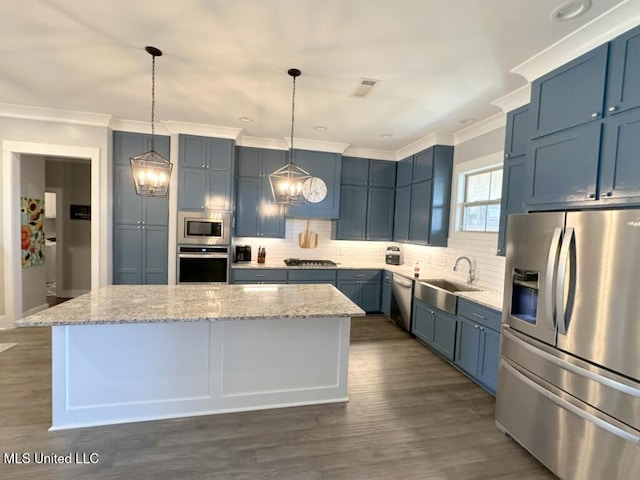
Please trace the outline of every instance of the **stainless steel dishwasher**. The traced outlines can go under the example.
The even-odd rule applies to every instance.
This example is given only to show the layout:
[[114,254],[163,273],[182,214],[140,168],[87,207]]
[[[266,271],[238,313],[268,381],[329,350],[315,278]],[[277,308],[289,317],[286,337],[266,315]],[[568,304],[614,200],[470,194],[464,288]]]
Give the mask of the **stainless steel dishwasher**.
[[393,273],[392,285],[391,319],[397,325],[408,331],[411,329],[411,319],[412,303],[414,283],[413,280],[395,273]]

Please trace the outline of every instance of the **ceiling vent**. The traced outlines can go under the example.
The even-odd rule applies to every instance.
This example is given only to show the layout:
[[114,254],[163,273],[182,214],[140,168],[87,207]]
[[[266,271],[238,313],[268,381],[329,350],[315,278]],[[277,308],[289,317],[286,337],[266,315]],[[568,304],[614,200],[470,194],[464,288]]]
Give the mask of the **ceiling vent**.
[[380,80],[361,78],[355,90],[353,91],[352,96],[357,97],[363,98],[367,96],[374,87]]

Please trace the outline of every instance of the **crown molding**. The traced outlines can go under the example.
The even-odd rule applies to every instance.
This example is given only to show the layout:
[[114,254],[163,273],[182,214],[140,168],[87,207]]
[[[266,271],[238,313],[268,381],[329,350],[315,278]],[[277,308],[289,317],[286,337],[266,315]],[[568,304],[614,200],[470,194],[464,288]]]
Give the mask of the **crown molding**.
[[506,126],[506,115],[504,112],[500,112],[477,123],[454,133],[454,145],[460,144],[487,133]]
[[534,56],[512,69],[511,72],[522,76],[530,82],[581,55],[627,31],[640,23],[640,11],[637,0],[626,0],[619,4]]
[[395,152],[396,154],[396,160],[401,160],[424,150],[438,144],[443,145],[453,145],[454,137],[450,135],[444,134],[431,133],[430,134]]
[[[294,138],[294,144],[296,151],[297,149],[316,151],[342,154],[350,145],[346,143],[332,142],[308,139],[302,139]],[[288,149],[291,147],[291,139],[287,137],[283,137]]]
[[273,149],[278,150],[288,150],[288,145],[284,140],[268,138],[247,136],[241,135],[237,140],[236,144],[239,146],[259,148]]
[[343,153],[343,155],[347,156],[370,159],[385,160],[397,161],[397,156],[395,152],[387,151],[383,151],[372,149],[361,148],[352,146],[349,146]]
[[[113,117],[108,127],[116,131],[131,132],[136,133],[151,134],[151,126],[150,122],[146,122],[120,119]],[[154,125],[155,134],[160,135],[171,135],[166,125],[162,122],[156,122]]]
[[32,120],[72,124],[102,127],[108,127],[113,115],[66,110],[29,106],[0,103],[0,117]]
[[170,134],[187,134],[236,140],[243,130],[240,128],[209,125],[177,121],[165,121],[161,123],[166,126],[167,130]]
[[491,102],[491,104],[500,108],[503,112],[507,113],[517,108],[530,103],[531,91],[531,84],[527,82],[527,84],[517,89],[506,95]]

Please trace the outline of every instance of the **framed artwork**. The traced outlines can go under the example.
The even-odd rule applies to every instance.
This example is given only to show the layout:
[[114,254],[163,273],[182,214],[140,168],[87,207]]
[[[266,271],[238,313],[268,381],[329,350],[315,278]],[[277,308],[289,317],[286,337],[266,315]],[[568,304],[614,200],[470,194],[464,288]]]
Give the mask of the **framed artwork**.
[[44,251],[45,241],[43,228],[44,212],[44,200],[21,197],[21,262],[23,268],[40,265],[44,263]]
[[70,205],[70,220],[91,220],[91,205]]

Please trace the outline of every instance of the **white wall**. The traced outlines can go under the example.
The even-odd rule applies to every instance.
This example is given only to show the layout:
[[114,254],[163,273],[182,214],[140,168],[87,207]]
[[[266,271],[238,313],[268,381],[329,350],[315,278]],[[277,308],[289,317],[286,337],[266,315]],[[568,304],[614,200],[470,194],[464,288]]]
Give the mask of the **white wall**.
[[[22,302],[23,312],[34,313],[43,309],[47,308],[46,295],[46,266],[44,263],[36,266],[23,267],[21,270]],[[45,180],[45,162],[43,157],[35,156],[22,155],[20,161],[20,196],[23,197],[37,199],[44,201]],[[51,261],[45,257],[44,262]]]
[[[93,192],[93,202],[101,211],[94,211],[95,225],[92,220],[92,244],[99,245],[91,261],[92,275],[92,288],[107,284],[111,277],[110,249],[111,245],[111,166],[110,151],[112,131],[107,125],[108,121],[101,118],[96,119],[93,125],[91,118],[86,122],[70,120],[52,121],[5,117],[0,117],[0,138],[3,160],[0,166],[0,183],[3,187],[2,198],[3,204],[10,195],[5,192],[7,185],[11,188],[13,178],[8,178],[15,169],[12,154],[19,145],[18,152],[72,156],[92,159],[92,182],[100,187]],[[12,270],[8,265],[15,254],[6,250],[10,242],[15,245],[15,240],[6,238],[7,224],[13,224],[16,220],[5,217],[7,208],[0,208],[0,328],[12,328],[11,314],[16,303],[20,297],[15,296],[14,289],[6,283],[13,280],[7,277]],[[27,146],[27,150],[19,150],[23,146]]]
[[58,295],[65,297],[74,297],[89,291],[91,287],[91,222],[86,220],[70,220],[70,205],[91,205],[91,166],[89,160],[59,159],[53,159],[47,158],[45,165],[46,188],[59,188],[63,190],[62,201],[62,218],[55,219],[57,224],[61,224],[62,242],[57,245],[56,254],[61,256],[62,272],[62,285],[57,286]]

